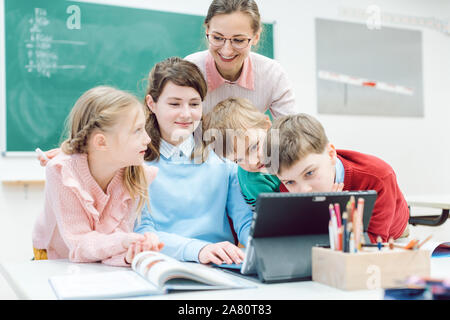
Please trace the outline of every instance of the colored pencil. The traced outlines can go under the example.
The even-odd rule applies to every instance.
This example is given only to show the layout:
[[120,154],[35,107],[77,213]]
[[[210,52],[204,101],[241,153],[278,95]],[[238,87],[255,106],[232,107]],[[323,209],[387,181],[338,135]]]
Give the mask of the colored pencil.
[[344,252],[351,252],[350,249],[350,236],[353,230],[352,226],[352,222],[347,222],[347,226],[346,239],[346,251]]
[[334,206],[334,210],[336,215],[338,228],[340,228],[342,226],[342,222],[341,217],[340,207],[339,203],[335,203]]
[[418,244],[419,240],[415,239],[411,240],[405,247],[402,248],[406,249],[410,249],[408,250],[414,249],[414,247]]
[[376,240],[377,240],[377,246],[379,251],[381,250],[382,246],[382,240],[381,236],[378,236]]
[[342,251],[343,249],[343,226],[342,226],[338,228],[338,245],[337,249],[338,251]]
[[338,231],[336,215],[335,214],[333,209],[332,220],[331,218],[333,233],[334,239],[335,249],[338,250],[338,242],[339,244],[338,237]]
[[428,237],[419,244],[418,244],[416,248],[419,249],[428,241],[432,238],[432,235],[429,235]]
[[329,236],[330,248],[331,250],[335,250],[334,243],[334,236],[333,232],[332,223],[330,219],[328,228],[329,232]]
[[329,209],[330,219],[332,219],[332,218],[335,213],[334,207],[333,204],[329,204]]
[[361,238],[363,231],[363,221],[364,199],[362,198],[358,198],[358,201],[354,219],[355,238],[355,242],[356,248],[360,248]]
[[351,218],[352,222],[354,222],[354,218],[355,204],[355,197],[352,195],[350,198],[351,214]]
[[349,252],[354,254],[355,250],[354,233],[352,232],[350,233],[349,242]]
[[348,215],[348,222],[352,222],[351,204],[351,203],[352,202],[348,201],[346,206],[346,210]]
[[348,216],[346,211],[344,211],[342,215],[342,222],[343,232],[342,236],[343,240],[343,246],[342,251],[344,252],[348,252],[347,232],[347,224]]

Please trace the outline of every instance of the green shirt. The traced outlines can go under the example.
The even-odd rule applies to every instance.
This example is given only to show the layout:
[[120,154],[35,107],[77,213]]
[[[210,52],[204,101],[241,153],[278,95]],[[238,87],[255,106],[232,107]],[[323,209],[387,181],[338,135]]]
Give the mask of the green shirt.
[[275,175],[265,174],[257,172],[250,172],[246,171],[239,167],[238,170],[238,178],[241,190],[245,200],[248,204],[254,207],[256,203],[256,200],[259,194],[265,192],[279,192],[280,181]]

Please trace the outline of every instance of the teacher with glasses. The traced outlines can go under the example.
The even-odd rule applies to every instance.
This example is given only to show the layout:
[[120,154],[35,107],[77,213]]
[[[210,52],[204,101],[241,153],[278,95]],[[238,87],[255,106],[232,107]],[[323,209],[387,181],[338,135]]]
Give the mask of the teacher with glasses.
[[254,0],[214,0],[211,4],[204,22],[209,50],[194,53],[185,58],[198,66],[207,80],[208,92],[203,102],[203,110],[206,115],[216,104],[230,97],[246,98],[257,108],[263,112],[270,110],[271,115],[275,118],[279,116],[298,113],[292,86],[280,64],[274,60],[251,51],[252,46],[257,46],[262,30],[262,25],[258,7]]

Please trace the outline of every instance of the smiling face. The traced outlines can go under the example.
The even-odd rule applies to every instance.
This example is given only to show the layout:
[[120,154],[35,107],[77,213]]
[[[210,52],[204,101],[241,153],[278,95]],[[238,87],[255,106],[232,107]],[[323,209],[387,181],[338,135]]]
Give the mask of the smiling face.
[[282,171],[276,175],[290,192],[300,193],[315,192],[332,192],[336,173],[335,166],[337,157],[335,147],[329,143],[322,154],[312,153],[294,163],[290,168],[282,168]]
[[109,145],[107,158],[114,160],[117,164],[118,167],[138,166],[142,164],[144,160],[144,156],[148,146],[151,141],[145,129],[146,118],[142,106],[139,105],[124,113],[118,122],[114,126],[103,133],[108,141],[107,145]]
[[239,40],[247,41],[251,38],[250,42],[246,48],[242,49],[236,49],[231,45],[231,41],[226,40],[224,46],[214,46],[209,43],[209,50],[213,57],[217,68],[220,74],[226,79],[230,81],[234,81],[238,79],[244,62],[251,50],[251,46],[258,43],[260,35],[260,31],[255,34],[252,29],[252,19],[246,14],[238,11],[228,14],[222,14],[214,16],[209,22],[206,32],[210,37],[233,38]]
[[162,138],[173,145],[178,145],[191,135],[195,130],[199,124],[202,116],[202,100],[200,94],[193,88],[185,86],[178,86],[169,80],[164,87],[156,103],[149,94],[146,97],[146,101],[149,108],[156,116]]

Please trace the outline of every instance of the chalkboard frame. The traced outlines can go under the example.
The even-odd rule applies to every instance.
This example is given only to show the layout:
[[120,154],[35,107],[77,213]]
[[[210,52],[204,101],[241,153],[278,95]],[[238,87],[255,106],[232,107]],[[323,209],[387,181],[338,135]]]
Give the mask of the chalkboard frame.
[[4,0],[0,0],[0,26],[2,26],[0,29],[0,151],[3,157],[6,155],[6,75],[5,42],[5,31],[4,24],[5,26],[5,21]]
[[[35,156],[34,150],[18,151],[14,151],[8,150],[7,141],[7,106],[6,77],[6,37],[5,33],[6,28],[5,27],[0,30],[0,64],[1,68],[0,73],[0,151],[2,156]],[[146,8],[129,6],[125,3],[123,4],[106,4],[93,1],[91,2],[79,2],[82,3],[88,3],[106,6],[120,7],[137,9],[172,13],[190,15],[194,14],[175,11],[167,11],[157,10],[150,8]],[[271,42],[272,54],[271,58],[276,59],[276,54],[275,29],[276,21],[267,22],[263,20],[264,25],[271,25]],[[5,26],[6,21],[5,2],[6,0],[0,0],[0,25]],[[69,3],[78,3],[75,1],[66,1]]]

